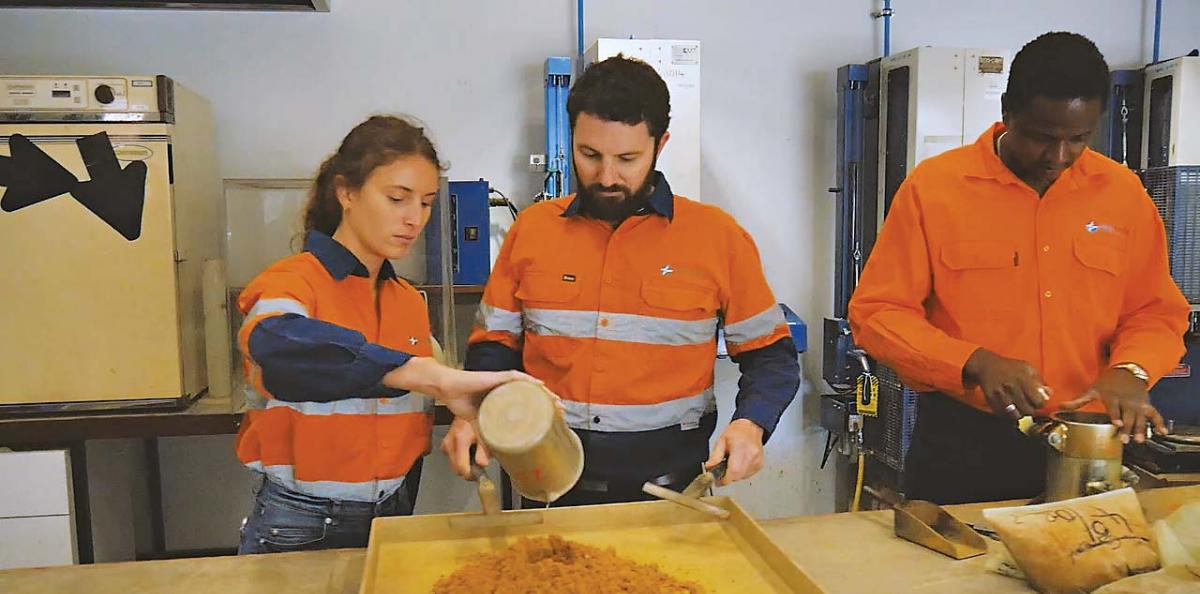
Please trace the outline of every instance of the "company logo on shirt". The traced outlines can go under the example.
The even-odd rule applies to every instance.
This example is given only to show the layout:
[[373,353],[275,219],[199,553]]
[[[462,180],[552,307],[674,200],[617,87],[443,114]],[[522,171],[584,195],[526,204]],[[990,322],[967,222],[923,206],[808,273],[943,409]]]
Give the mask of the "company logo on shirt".
[[673,268],[669,264],[663,266],[659,271],[662,276],[666,276],[675,272]]
[[1116,234],[1117,232],[1113,226],[1108,224],[1098,224],[1093,220],[1084,225],[1085,229],[1089,234],[1094,234],[1100,231],[1104,231],[1109,233]]

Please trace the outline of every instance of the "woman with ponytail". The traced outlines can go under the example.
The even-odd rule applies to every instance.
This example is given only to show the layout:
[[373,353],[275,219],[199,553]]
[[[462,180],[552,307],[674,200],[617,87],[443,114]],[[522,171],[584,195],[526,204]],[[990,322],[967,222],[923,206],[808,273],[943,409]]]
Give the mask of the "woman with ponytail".
[[237,457],[258,475],[254,506],[242,529],[240,554],[365,546],[372,518],[412,513],[422,456],[430,450],[431,403],[419,394],[429,394],[461,418],[473,419],[481,395],[505,382],[529,377],[517,372],[467,372],[446,367],[433,360],[428,312],[422,296],[394,272],[388,260],[405,257],[426,225],[438,190],[441,161],[423,129],[402,118],[375,115],[354,128],[319,169],[305,213],[303,252],[273,264],[250,283],[237,302],[246,319],[238,335],[251,403],[237,440]]

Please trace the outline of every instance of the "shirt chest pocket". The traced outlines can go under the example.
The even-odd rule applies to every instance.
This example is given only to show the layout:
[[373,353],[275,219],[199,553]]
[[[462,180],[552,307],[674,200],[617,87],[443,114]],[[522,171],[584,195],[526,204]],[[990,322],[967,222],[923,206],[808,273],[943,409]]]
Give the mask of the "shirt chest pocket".
[[719,305],[718,287],[697,281],[685,281],[677,279],[664,278],[643,281],[640,291],[642,300],[653,309],[674,312],[692,312],[715,313]]
[[1115,242],[1105,243],[1095,241],[1091,238],[1076,238],[1072,247],[1077,260],[1086,270],[1102,273],[1100,280],[1113,280],[1122,275],[1125,269],[1125,264],[1122,252],[1122,247]]
[[1072,276],[1072,308],[1107,314],[1110,321],[1115,323],[1121,309],[1126,286],[1124,276],[1127,267],[1124,242],[1116,239],[1105,241],[1105,238],[1091,237],[1080,237],[1074,239],[1073,246],[1074,261],[1077,267]]
[[1001,241],[965,241],[949,243],[941,247],[939,257],[943,272],[934,276],[935,292],[949,309],[968,308],[962,314],[979,313],[994,314],[1003,313],[1012,309],[1017,301],[1019,260],[1018,252],[1013,244]]

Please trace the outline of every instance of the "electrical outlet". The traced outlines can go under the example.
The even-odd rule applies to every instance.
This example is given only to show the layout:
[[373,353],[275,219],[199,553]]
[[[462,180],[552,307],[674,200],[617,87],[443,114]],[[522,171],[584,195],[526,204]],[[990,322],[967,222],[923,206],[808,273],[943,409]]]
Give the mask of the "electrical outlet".
[[529,170],[536,172],[543,172],[546,170],[547,160],[545,154],[529,154]]

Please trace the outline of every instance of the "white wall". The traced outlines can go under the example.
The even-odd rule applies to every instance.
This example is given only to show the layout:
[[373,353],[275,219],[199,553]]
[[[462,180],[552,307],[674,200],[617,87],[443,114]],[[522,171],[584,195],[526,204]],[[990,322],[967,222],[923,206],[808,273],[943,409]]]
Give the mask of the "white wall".
[[[520,203],[535,192],[541,179],[525,170],[527,154],[542,151],[542,66],[545,56],[574,54],[574,2],[445,0],[437,2],[398,2],[394,0],[335,0],[330,14],[24,10],[0,10],[0,71],[11,73],[166,73],[213,100],[223,177],[306,177],[352,125],[374,111],[399,111],[420,115],[430,126],[457,179],[486,178]],[[880,53],[881,38],[872,0],[726,2],[607,0],[588,2],[586,38],[627,36],[700,39],[703,43],[702,135],[705,199],[729,209],[757,239],[774,291],[810,323],[810,344],[820,351],[819,320],[831,310],[833,206],[829,193],[834,165],[834,69],[843,63],[864,61]],[[1114,68],[1148,62],[1153,1],[1097,0],[1090,2],[897,0],[892,42],[894,52],[917,45],[1018,47],[1041,32],[1066,29],[1094,38]],[[798,412],[775,442],[785,456],[778,469],[805,468],[801,485],[783,495],[784,504],[763,506],[773,514],[832,510],[828,473],[812,472],[822,434],[815,428],[811,396]],[[1166,0],[1163,56],[1181,54],[1200,41],[1184,39],[1200,28],[1200,2]],[[426,489],[449,507],[463,505],[463,490]],[[819,386],[820,352],[805,356],[808,385]],[[753,496],[768,500],[773,484],[762,480]],[[732,373],[723,369],[721,382],[728,384]]]

